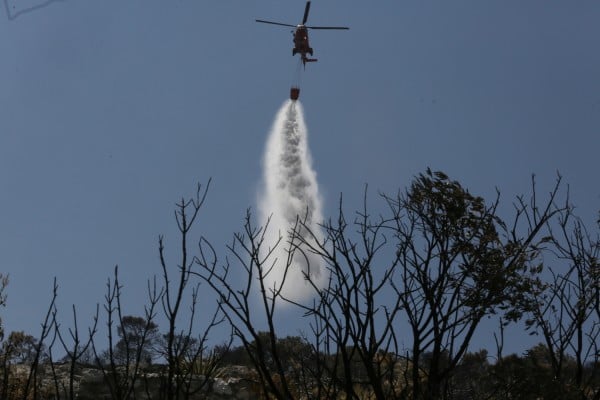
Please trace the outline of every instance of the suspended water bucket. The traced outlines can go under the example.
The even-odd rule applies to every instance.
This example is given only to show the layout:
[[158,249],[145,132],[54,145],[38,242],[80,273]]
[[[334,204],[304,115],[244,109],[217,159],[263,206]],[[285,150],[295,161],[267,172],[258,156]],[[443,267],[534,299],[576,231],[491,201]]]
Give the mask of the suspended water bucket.
[[291,87],[290,94],[290,99],[292,100],[296,100],[299,98],[300,88],[298,87]]

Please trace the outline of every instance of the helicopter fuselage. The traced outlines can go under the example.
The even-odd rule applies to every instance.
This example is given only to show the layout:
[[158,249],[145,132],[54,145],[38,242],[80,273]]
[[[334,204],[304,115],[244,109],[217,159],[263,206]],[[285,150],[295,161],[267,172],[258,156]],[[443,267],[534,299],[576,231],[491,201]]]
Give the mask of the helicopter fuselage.
[[306,26],[302,25],[298,25],[293,35],[294,35],[293,41],[294,43],[294,47],[292,51],[292,55],[300,54],[302,59],[303,63],[310,62],[314,62],[318,60],[314,59],[308,59],[307,54],[313,56],[313,49],[309,46],[308,30]]

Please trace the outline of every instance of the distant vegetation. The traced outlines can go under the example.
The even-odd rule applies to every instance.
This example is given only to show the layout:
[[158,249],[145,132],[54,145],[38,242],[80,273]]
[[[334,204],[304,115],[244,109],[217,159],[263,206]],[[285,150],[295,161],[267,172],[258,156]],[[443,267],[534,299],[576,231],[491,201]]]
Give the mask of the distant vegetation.
[[[240,233],[235,234],[227,256],[218,255],[210,243],[191,234],[210,187],[198,187],[195,195],[176,204],[175,216],[179,232],[179,260],[172,266],[166,261],[164,238],[159,238],[160,274],[149,280],[144,316],[124,315],[117,267],[107,283],[104,301],[98,308],[90,326],[81,329],[75,306],[67,329],[57,321],[56,286],[38,337],[24,332],[3,333],[0,321],[0,399],[246,399],[600,399],[600,221],[584,221],[577,216],[559,177],[547,196],[540,196],[533,180],[531,194],[514,199],[514,214],[508,219],[498,216],[499,196],[486,202],[443,173],[428,170],[416,176],[410,186],[394,195],[380,195],[386,211],[375,215],[366,206],[349,216],[343,208],[322,226],[322,232],[313,232],[300,214],[295,224],[274,243],[265,242],[267,226],[256,226],[249,212]],[[267,287],[268,275],[274,268],[288,270],[294,257],[316,258],[329,270],[329,282],[322,288],[305,273],[305,282],[314,290],[314,300],[300,303],[286,297],[282,282]],[[527,334],[537,335],[541,343],[521,354],[504,354],[504,327],[519,322]],[[283,336],[275,317],[284,303],[305,313],[301,336]],[[483,319],[496,319],[495,348],[475,351],[470,347]],[[208,346],[209,333],[218,325],[231,327],[232,336],[217,346]],[[215,304],[198,304],[199,285],[215,294]],[[4,306],[7,277],[0,275],[0,307]],[[288,259],[275,259],[273,248],[287,248]],[[196,328],[200,312],[207,325]],[[99,324],[106,328],[107,336],[100,338]],[[158,326],[159,315],[168,325]]]

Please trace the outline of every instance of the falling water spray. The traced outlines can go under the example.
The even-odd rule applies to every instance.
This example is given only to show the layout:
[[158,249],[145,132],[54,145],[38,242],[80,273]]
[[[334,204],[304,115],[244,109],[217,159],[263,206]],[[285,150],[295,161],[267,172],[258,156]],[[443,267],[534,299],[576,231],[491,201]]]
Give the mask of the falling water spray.
[[[268,248],[272,248],[281,236],[281,241],[269,259],[268,266],[274,261],[276,266],[267,274],[266,281],[269,288],[279,287],[283,281],[288,266],[282,292],[285,297],[297,300],[308,299],[314,291],[306,278],[307,273],[312,283],[319,287],[326,281],[326,272],[321,259],[309,251],[306,246],[294,247],[302,241],[292,238],[291,231],[295,228],[296,235],[302,235],[303,240],[313,243],[315,239],[321,241],[322,231],[319,225],[323,221],[321,201],[315,172],[312,168],[312,163],[307,142],[307,131],[300,102],[288,100],[283,104],[274,121],[267,143],[264,159],[264,188],[259,200],[259,208],[263,224],[270,218],[263,250],[265,256]],[[297,225],[298,221],[302,221],[302,228]]]

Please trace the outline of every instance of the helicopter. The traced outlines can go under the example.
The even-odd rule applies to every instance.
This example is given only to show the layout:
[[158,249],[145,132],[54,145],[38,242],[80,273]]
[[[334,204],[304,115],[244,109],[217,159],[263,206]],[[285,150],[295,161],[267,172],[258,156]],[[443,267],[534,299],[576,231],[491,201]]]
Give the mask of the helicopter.
[[300,54],[302,62],[305,68],[307,62],[316,62],[317,59],[308,57],[307,55],[313,56],[313,49],[309,46],[308,29],[333,30],[348,30],[348,27],[315,26],[307,26],[306,24],[310,8],[311,2],[307,0],[306,4],[303,19],[301,24],[295,25],[264,20],[256,19],[256,22],[277,25],[296,28],[293,34],[294,47],[292,50],[292,55]]

